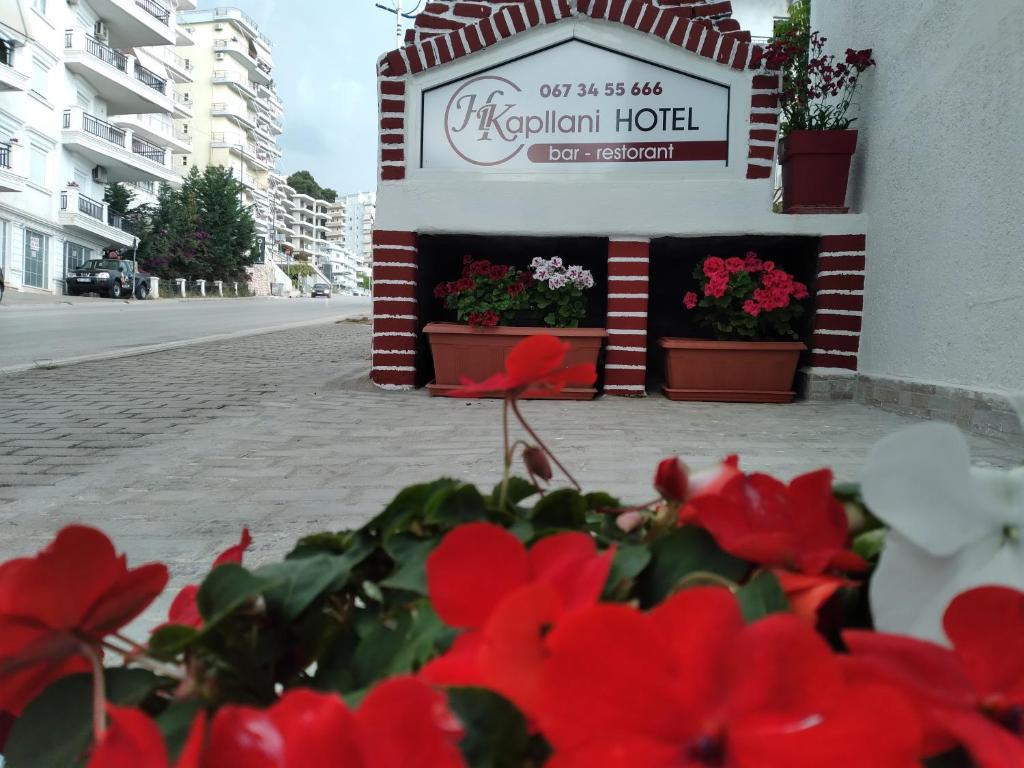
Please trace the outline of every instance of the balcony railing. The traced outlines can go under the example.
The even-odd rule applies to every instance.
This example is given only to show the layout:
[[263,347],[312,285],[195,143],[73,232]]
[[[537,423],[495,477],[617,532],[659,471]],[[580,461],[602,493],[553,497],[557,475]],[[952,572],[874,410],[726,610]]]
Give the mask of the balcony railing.
[[15,45],[12,41],[4,39],[0,39],[0,64],[9,67],[14,67],[14,57]]
[[[103,203],[94,200],[78,192],[77,197],[77,207],[79,212],[84,214],[101,222],[104,220],[104,207]],[[68,192],[65,190],[61,192],[61,210],[68,210]]]
[[174,96],[174,101],[190,109],[193,107],[193,101],[188,97],[184,95],[175,93]]
[[[85,33],[85,50],[93,56],[123,72],[127,72],[127,57],[118,51],[111,48],[92,36]],[[65,30],[65,49],[70,49],[74,47],[74,30]]]
[[157,91],[162,94],[166,94],[166,80],[158,76],[150,70],[140,65],[136,61],[135,68],[135,78],[145,85]]
[[[87,113],[82,113],[82,130],[117,146],[125,148],[126,132],[98,118]],[[66,109],[63,115],[63,127],[67,129],[71,128],[71,111]]]
[[152,0],[135,0],[135,4],[165,25],[169,24],[169,13],[168,9],[157,3]]
[[172,52],[168,52],[168,56],[173,63],[180,69],[189,72],[193,71],[194,68],[190,60],[184,58]]
[[133,135],[132,140],[132,152],[154,162],[164,165],[166,153],[164,149]]
[[2,143],[0,146],[0,168],[11,169],[11,148],[10,144]]
[[258,26],[252,17],[236,8],[219,7],[214,9],[214,13],[215,17],[230,18],[237,15],[255,31],[259,37],[269,48],[272,44],[269,38],[264,34],[258,31]]

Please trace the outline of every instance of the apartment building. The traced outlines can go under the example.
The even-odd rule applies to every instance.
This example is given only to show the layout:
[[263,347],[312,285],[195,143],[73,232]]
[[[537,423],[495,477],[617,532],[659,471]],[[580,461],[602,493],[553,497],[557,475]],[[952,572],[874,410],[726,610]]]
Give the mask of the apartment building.
[[376,194],[371,192],[346,195],[338,201],[344,205],[344,223],[345,245],[355,256],[356,264],[357,282],[360,292],[368,295],[372,282],[372,236],[376,215]]
[[118,182],[141,185],[181,183],[170,154],[178,145],[171,120],[176,113],[172,83],[189,78],[187,68],[176,57],[174,46],[190,44],[190,37],[177,27],[172,9],[156,0],[3,0],[0,4],[0,255],[9,288],[62,293],[67,269],[108,250],[129,250],[136,244],[119,211],[113,211],[103,202],[105,185]]
[[236,8],[221,7],[212,9],[190,11],[178,14],[178,23],[192,35],[195,44],[190,53],[192,83],[178,85],[178,98],[191,109],[191,114],[177,119],[177,131],[191,140],[190,150],[175,155],[174,165],[184,174],[192,164],[200,168],[216,165],[231,169],[244,187],[243,201],[251,210],[256,223],[257,234],[271,244],[275,216],[276,186],[274,170],[282,154],[276,142],[283,131],[283,106],[276,93],[273,78],[272,43],[247,14]]

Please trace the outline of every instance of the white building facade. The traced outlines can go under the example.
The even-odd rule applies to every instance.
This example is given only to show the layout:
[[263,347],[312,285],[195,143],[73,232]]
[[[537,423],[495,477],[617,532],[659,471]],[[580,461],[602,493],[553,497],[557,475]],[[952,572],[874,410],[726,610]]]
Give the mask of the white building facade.
[[356,291],[361,295],[369,295],[372,283],[373,235],[376,218],[376,193],[364,192],[344,196],[340,201],[344,206],[344,240],[346,248],[353,253],[356,264]]
[[63,292],[65,269],[110,250],[132,249],[136,238],[126,230],[120,211],[111,211],[103,201],[106,184],[180,184],[180,176],[172,166],[171,152],[175,144],[170,118],[174,112],[173,77],[186,78],[184,66],[175,70],[174,47],[189,40],[177,29],[172,10],[156,0],[5,0],[0,6],[0,255],[9,288],[58,293]]

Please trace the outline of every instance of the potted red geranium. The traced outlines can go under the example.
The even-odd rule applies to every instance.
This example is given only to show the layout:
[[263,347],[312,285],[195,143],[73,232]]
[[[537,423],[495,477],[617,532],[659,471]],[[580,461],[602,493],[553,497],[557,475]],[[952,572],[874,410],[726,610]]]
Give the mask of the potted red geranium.
[[783,83],[780,105],[782,110],[780,161],[782,167],[783,209],[784,213],[846,213],[848,209],[845,204],[850,167],[859,134],[850,128],[856,118],[848,115],[862,73],[875,64],[871,49],[859,50],[847,49],[844,61],[837,61],[835,56],[824,52],[827,39],[816,32],[810,33],[805,21],[796,20],[786,25],[767,48],[767,66],[783,69]]
[[[432,395],[445,395],[458,390],[465,379],[483,380],[501,371],[510,350],[525,337],[541,334],[553,335],[570,344],[567,360],[570,365],[596,364],[606,331],[602,328],[580,328],[586,314],[585,291],[594,286],[593,275],[581,266],[565,264],[561,258],[534,258],[528,270],[465,256],[461,275],[457,280],[440,282],[433,293],[460,322],[432,322],[423,329],[430,341],[436,380],[427,386]],[[593,399],[597,389],[590,387],[568,387],[560,392],[529,393],[530,398]]]
[[756,253],[748,252],[745,258],[708,256],[695,270],[703,296],[688,291],[683,298],[684,307],[698,316],[698,322],[714,332],[715,340],[663,338],[659,341],[666,354],[666,396],[674,400],[781,403],[791,402],[794,396],[792,387],[800,354],[807,347],[798,340],[792,323],[805,313],[800,303],[809,296],[807,287],[770,261],[760,259]]

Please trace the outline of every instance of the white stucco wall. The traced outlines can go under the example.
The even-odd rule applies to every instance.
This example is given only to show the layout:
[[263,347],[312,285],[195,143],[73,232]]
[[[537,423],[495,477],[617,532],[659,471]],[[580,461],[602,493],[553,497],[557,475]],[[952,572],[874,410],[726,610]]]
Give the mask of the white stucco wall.
[[1024,14],[1018,0],[928,0],[894,3],[889,0],[830,0],[812,3],[812,25],[828,36],[830,50],[873,47],[878,67],[866,75],[860,98],[860,138],[850,190],[854,208],[868,214],[868,254],[861,372],[990,390],[1024,388],[1024,50]]

